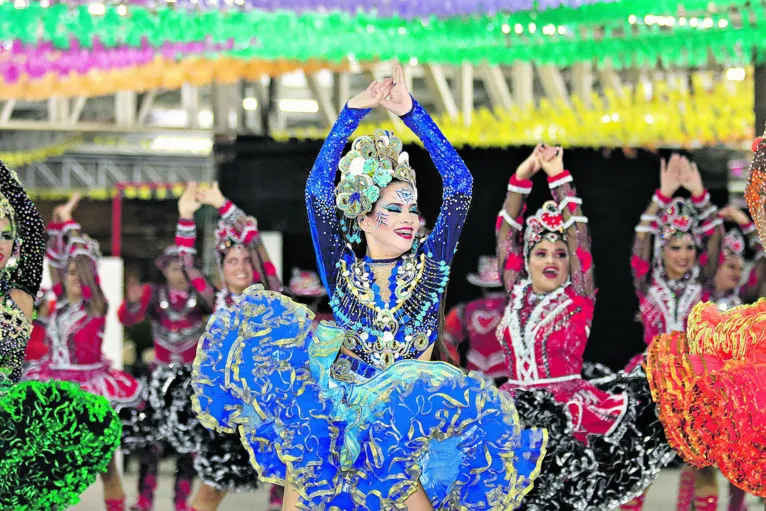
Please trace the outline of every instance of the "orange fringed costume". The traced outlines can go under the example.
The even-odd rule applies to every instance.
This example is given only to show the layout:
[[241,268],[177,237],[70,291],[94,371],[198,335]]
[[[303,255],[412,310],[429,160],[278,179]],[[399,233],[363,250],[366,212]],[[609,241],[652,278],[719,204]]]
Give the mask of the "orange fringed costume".
[[[713,302],[696,305],[689,316],[687,333],[675,332],[656,337],[648,350],[647,373],[653,396],[669,443],[689,463],[698,467],[715,465],[735,485],[758,496],[766,497],[766,299],[761,299],[756,304],[740,306],[721,313]],[[762,240],[766,240],[766,141],[760,138],[753,143],[755,153],[745,194],[750,211]]]

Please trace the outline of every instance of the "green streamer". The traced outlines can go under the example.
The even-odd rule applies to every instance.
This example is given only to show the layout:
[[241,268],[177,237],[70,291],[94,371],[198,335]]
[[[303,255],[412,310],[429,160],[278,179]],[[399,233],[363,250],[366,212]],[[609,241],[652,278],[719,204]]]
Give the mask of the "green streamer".
[[[676,22],[669,28],[628,22],[631,15],[642,21],[645,16],[677,16],[679,3],[671,0],[632,0],[621,2],[593,4],[574,9],[565,7],[541,11],[420,20],[405,20],[398,17],[381,18],[370,14],[269,12],[263,11],[214,10],[188,11],[164,7],[155,9],[131,6],[127,16],[120,16],[116,6],[107,6],[105,16],[91,16],[86,5],[72,8],[60,3],[46,9],[35,3],[24,9],[16,9],[8,1],[0,6],[0,31],[7,39],[18,39],[28,44],[51,42],[59,48],[68,48],[72,38],[85,48],[91,48],[96,40],[106,47],[141,46],[143,39],[156,48],[167,42],[179,43],[209,39],[220,44],[233,38],[235,49],[218,54],[245,59],[343,61],[350,58],[365,62],[397,58],[405,62],[415,58],[422,63],[459,64],[463,62],[502,64],[529,62],[566,67],[578,62],[593,61],[602,66],[608,62],[618,68],[636,65],[705,65],[710,51],[717,63],[731,65],[751,62],[754,50],[760,60],[766,45],[763,15],[735,29],[724,12],[731,7],[745,8],[746,0],[717,1],[689,0],[683,3],[685,13],[699,15],[700,24],[696,27]],[[703,29],[701,19],[712,19],[713,28]],[[719,14],[705,14],[710,4],[716,4]],[[551,25],[555,35],[544,35]],[[727,22],[723,28],[718,25],[722,19]],[[748,18],[749,11],[744,9],[743,18]]]

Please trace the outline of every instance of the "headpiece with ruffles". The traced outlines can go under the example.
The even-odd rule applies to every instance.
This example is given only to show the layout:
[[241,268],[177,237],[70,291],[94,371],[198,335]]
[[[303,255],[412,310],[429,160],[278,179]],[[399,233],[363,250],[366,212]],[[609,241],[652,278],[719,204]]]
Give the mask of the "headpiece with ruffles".
[[538,243],[544,240],[554,243],[557,241],[567,241],[566,231],[564,225],[564,221],[558,206],[555,201],[546,201],[534,216],[529,217],[526,221],[526,228],[524,234],[524,260],[528,261],[529,254],[532,248]]
[[408,153],[402,151],[403,143],[394,133],[377,128],[372,136],[362,136],[354,140],[352,148],[341,160],[339,164],[341,179],[335,190],[336,205],[344,214],[342,228],[348,240],[352,242],[360,242],[357,218],[370,212],[380,195],[381,190],[393,180],[399,180],[412,185],[415,194],[412,200],[417,200],[416,178],[415,172],[410,166]]
[[658,216],[658,236],[662,244],[675,237],[679,237],[685,234],[693,234],[698,221],[698,214],[691,202],[680,197],[676,197],[662,210]]
[[247,245],[258,232],[257,222],[252,217],[248,217],[247,223],[244,229],[240,232],[231,225],[223,221],[219,221],[215,234],[215,248],[221,255],[225,254],[228,249],[236,245]]
[[732,256],[743,258],[746,244],[745,239],[740,230],[736,228],[731,228],[725,235],[722,242],[723,254],[725,257]]

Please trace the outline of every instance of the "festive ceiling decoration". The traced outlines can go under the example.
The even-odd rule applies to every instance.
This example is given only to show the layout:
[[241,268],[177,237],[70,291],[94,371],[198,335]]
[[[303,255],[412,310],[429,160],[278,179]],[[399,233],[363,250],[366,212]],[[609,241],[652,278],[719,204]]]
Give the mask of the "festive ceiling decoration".
[[11,83],[0,80],[0,100],[15,98],[21,100],[43,100],[53,96],[68,97],[84,96],[89,97],[100,96],[127,90],[142,92],[154,89],[176,90],[186,83],[200,86],[214,82],[223,83],[234,83],[239,79],[256,80],[265,75],[275,76],[301,69],[309,73],[327,68],[340,72],[346,70],[346,66],[313,61],[299,62],[282,60],[240,59],[221,57],[213,59],[199,58],[186,58],[179,62],[156,57],[147,63],[124,67],[118,66],[110,70],[92,70],[84,74],[72,73],[63,77],[55,72],[50,72],[37,79],[23,74]]
[[[451,142],[457,146],[498,147],[533,145],[540,141],[567,146],[588,147],[678,147],[691,148],[709,145],[747,146],[754,136],[753,89],[752,79],[737,83],[721,84],[711,91],[704,90],[698,82],[695,87],[696,93],[686,93],[672,89],[664,82],[653,83],[652,99],[646,100],[646,91],[640,86],[635,92],[625,91],[622,97],[613,90],[607,90],[604,98],[595,94],[590,98],[593,105],[589,108],[575,96],[571,105],[541,100],[538,105],[525,109],[515,109],[509,112],[491,112],[485,109],[473,113],[471,126],[466,128],[461,117],[453,120],[445,116],[437,118],[437,123]],[[354,136],[371,133],[374,128],[394,129],[405,142],[416,143],[418,139],[402,125],[395,126],[388,122],[372,124],[362,124]],[[326,137],[327,130],[299,130],[278,136],[282,141],[289,138],[322,139]]]
[[9,168],[17,168],[34,163],[44,161],[50,158],[61,155],[79,145],[83,142],[82,137],[75,137],[71,139],[47,146],[33,149],[7,152],[0,152],[0,161],[3,161]]
[[[204,10],[188,11],[184,9],[131,7],[121,16],[120,6],[106,5],[103,15],[90,14],[86,5],[73,9],[60,3],[44,9],[35,4],[21,10],[6,2],[0,6],[0,35],[32,45],[50,41],[56,48],[69,48],[75,39],[82,48],[128,46],[133,48],[160,47],[168,43],[189,43],[224,46],[208,53],[242,58],[282,59],[302,61],[317,59],[338,62],[347,60],[372,61],[393,59],[450,64],[487,61],[499,64],[527,61],[565,66],[584,61],[611,62],[616,66],[664,64],[696,66],[707,63],[707,54],[712,51],[718,63],[748,63],[755,49],[762,58],[766,40],[762,37],[765,14],[762,8],[746,9],[736,27],[727,17],[725,8],[701,18],[678,18],[648,13],[676,13],[677,2],[639,0],[627,2],[602,3],[575,9],[567,7],[535,12],[480,14],[470,16],[408,20],[398,16],[384,17],[363,13],[355,15],[339,12],[306,12],[249,10]],[[690,0],[684,8],[705,7],[709,2]],[[740,4],[742,0],[729,0],[726,5]]]

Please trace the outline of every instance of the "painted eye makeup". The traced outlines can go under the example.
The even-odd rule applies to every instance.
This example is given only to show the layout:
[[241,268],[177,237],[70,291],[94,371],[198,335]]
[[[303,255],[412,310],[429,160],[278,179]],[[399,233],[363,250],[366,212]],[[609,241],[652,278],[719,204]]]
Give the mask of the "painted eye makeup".
[[386,206],[384,209],[391,212],[400,213],[402,212],[402,208],[400,206],[391,204],[391,205]]
[[14,237],[10,231],[3,231],[1,232],[0,233],[0,240],[3,241],[13,241]]

